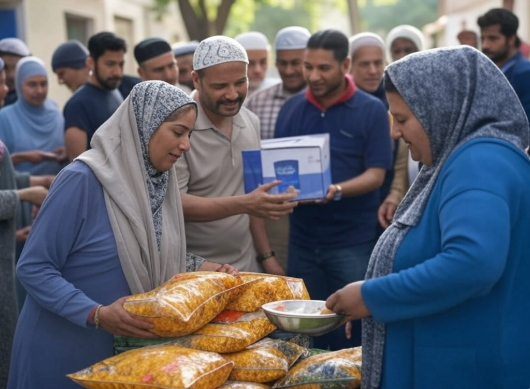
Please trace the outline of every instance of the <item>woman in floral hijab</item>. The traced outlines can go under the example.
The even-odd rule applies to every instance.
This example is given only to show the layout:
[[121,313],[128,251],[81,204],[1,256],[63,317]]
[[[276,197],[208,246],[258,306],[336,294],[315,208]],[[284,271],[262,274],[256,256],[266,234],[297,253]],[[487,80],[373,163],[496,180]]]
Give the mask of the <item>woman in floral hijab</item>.
[[[131,315],[122,308],[125,296],[151,290],[178,273],[186,271],[186,247],[183,218],[174,164],[179,157],[190,148],[189,137],[197,116],[196,103],[179,89],[161,81],[148,81],[135,86],[129,96],[110,119],[97,130],[91,142],[91,148],[68,166],[57,176],[35,222],[17,268],[17,274],[28,293],[16,330],[8,388],[77,388],[76,384],[64,376],[113,355],[113,334],[148,338],[157,337],[149,331],[151,324]],[[220,266],[201,260],[196,267],[202,270],[216,270]],[[99,329],[93,324],[96,310],[99,318]]]

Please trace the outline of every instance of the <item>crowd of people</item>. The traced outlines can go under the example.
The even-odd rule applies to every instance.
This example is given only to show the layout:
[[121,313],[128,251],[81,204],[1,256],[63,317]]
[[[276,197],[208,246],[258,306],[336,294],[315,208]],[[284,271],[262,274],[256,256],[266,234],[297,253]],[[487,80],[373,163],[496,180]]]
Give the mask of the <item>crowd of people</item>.
[[[232,37],[220,36],[174,45],[156,36],[140,41],[133,49],[139,76],[123,75],[126,41],[110,31],[92,35],[86,45],[74,40],[59,45],[51,57],[51,69],[73,94],[61,111],[47,95],[50,78],[43,60],[30,55],[30,49],[18,38],[0,39],[0,298],[3,323],[0,338],[0,388],[77,388],[65,375],[113,355],[113,335],[154,338],[150,323],[128,314],[122,307],[126,296],[151,290],[178,273],[198,270],[227,272],[250,271],[303,278],[312,300],[327,300],[327,307],[352,319],[345,326],[312,340],[314,348],[334,350],[363,345],[363,388],[530,388],[530,335],[530,308],[527,304],[530,242],[526,237],[530,213],[529,157],[530,64],[521,51],[517,17],[507,9],[491,9],[477,20],[481,45],[467,30],[458,35],[462,46],[427,50],[421,31],[410,25],[395,26],[384,38],[368,31],[349,37],[335,28],[312,32],[298,25],[279,30],[272,46],[265,35],[255,30]],[[329,133],[332,182],[323,200],[298,202],[296,189],[278,194],[268,193],[281,182],[273,181],[244,194],[242,150],[259,149],[261,139]],[[266,77],[272,51],[280,80]]]

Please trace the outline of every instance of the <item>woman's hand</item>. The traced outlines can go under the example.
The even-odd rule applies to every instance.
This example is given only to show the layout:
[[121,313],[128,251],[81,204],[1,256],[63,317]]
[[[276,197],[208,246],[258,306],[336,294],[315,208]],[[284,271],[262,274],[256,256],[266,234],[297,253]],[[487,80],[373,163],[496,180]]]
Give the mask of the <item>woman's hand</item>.
[[235,276],[239,276],[239,274],[238,269],[228,264],[224,264],[217,267],[216,272],[221,272],[229,274]]
[[35,205],[40,206],[43,202],[45,198],[48,193],[48,189],[42,186],[32,186],[17,190],[17,192],[21,201],[27,201]]
[[56,148],[52,151],[56,156],[56,158],[58,162],[63,162],[67,160],[66,148],[65,146],[61,146]]
[[334,312],[338,314],[344,314],[350,316],[353,320],[368,317],[371,315],[363,300],[361,293],[361,288],[364,282],[365,281],[358,281],[349,284],[331,295],[326,301],[326,307]]
[[49,189],[49,188],[55,177],[54,175],[51,175],[33,176],[34,175],[30,176],[30,186],[44,186],[44,187]]
[[16,231],[16,242],[19,243],[25,242],[27,239],[31,229],[31,226],[27,226],[23,228]]
[[45,161],[59,161],[59,156],[53,152],[49,152],[40,150],[30,150],[32,151],[16,152],[11,154],[12,161],[14,165],[25,162],[29,162],[35,164]]
[[154,324],[131,314],[123,308],[124,303],[127,297],[124,297],[107,306],[102,306],[99,310],[99,325],[108,332],[114,335],[144,338],[158,338],[159,336],[149,331],[149,330],[154,328]]
[[231,275],[238,276],[239,276],[239,274],[238,269],[228,264],[223,264],[221,265],[217,263],[206,261],[199,267],[198,271],[211,271],[227,273]]

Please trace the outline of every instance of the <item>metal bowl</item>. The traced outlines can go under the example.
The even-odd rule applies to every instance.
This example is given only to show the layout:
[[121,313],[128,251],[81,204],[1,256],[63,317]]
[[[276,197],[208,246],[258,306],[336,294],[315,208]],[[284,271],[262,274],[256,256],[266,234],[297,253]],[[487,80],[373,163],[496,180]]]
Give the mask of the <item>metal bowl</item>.
[[261,306],[269,320],[281,330],[294,333],[306,334],[314,336],[322,335],[331,331],[344,324],[347,320],[347,316],[333,313],[326,313],[322,314],[321,312],[325,307],[325,301],[319,300],[284,300],[267,303]]

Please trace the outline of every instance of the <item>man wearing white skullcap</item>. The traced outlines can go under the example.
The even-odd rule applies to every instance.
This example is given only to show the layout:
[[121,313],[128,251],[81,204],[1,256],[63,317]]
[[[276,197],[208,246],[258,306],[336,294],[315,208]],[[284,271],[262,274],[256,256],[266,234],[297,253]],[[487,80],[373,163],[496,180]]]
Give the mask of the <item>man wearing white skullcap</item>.
[[[382,79],[385,65],[385,44],[381,37],[371,32],[364,32],[352,36],[349,40],[350,44],[351,66],[350,72],[356,85],[361,89],[382,101],[388,110],[388,104],[382,83]],[[378,226],[378,235],[388,226],[388,214],[393,214],[408,188],[407,167],[407,147],[403,140],[392,140],[392,167],[386,172],[383,184],[380,188],[380,199],[379,216],[382,220]]]
[[[304,27],[294,26],[281,29],[277,34],[275,40],[276,66],[282,82],[264,89],[257,91],[246,100],[245,106],[257,115],[260,120],[261,134],[261,139],[273,138],[276,121],[279,112],[286,100],[304,89],[306,84],[303,74],[303,62],[306,45],[311,33]],[[276,220],[266,220],[265,224],[271,245],[275,248],[276,256],[280,264],[285,267],[287,259],[287,250],[289,227],[288,215]]]
[[265,35],[256,31],[252,31],[237,35],[234,39],[240,43],[246,51],[249,59],[248,73],[249,81],[249,95],[259,89],[263,89],[272,85],[276,82],[275,80],[266,78],[268,67],[268,60],[270,49],[269,41]]
[[0,40],[0,56],[3,60],[5,65],[6,81],[9,91],[4,101],[5,106],[15,103],[17,99],[17,96],[15,82],[15,69],[18,61],[22,58],[30,55],[30,51],[24,42],[17,38],[5,38]]
[[295,205],[287,201],[297,194],[268,195],[267,191],[278,184],[277,182],[261,186],[249,194],[244,195],[242,150],[260,149],[259,119],[242,105],[248,90],[247,66],[248,58],[244,48],[234,39],[223,36],[214,36],[201,41],[194,53],[192,76],[195,90],[191,95],[198,103],[198,115],[193,132],[190,151],[186,152],[176,163],[184,213],[187,245],[188,251],[220,264],[230,264],[242,271],[264,272],[275,274],[284,274],[269,244],[264,225],[263,217],[277,217],[290,212]]
[[395,61],[411,53],[423,50],[425,45],[423,34],[416,27],[409,25],[400,25],[395,27],[387,34],[386,41],[386,45],[390,62]]
[[302,27],[294,26],[284,28],[278,32],[275,40],[276,60],[276,65],[282,82],[265,89],[258,91],[247,99],[245,106],[255,113],[260,118],[261,134],[261,139],[268,139],[273,137],[276,120],[279,110],[287,98],[299,92],[305,88],[306,84],[302,73],[303,69],[303,59],[307,41],[311,35],[309,31]]
[[385,48],[383,40],[376,34],[368,32],[365,32],[354,35],[349,39],[351,60],[352,63],[350,72],[354,79],[355,84],[361,89],[371,94],[375,94],[380,88],[381,92],[377,97],[384,101],[386,106],[386,101],[381,84],[385,63]]

